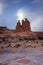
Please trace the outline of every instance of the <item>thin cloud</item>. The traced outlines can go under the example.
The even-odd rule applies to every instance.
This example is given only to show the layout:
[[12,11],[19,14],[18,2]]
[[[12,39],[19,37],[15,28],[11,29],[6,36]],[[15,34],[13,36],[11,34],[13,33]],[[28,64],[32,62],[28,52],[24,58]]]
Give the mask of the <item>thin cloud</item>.
[[3,10],[10,6],[14,5],[20,2],[22,0],[0,0],[0,15],[4,14],[3,13]]
[[7,8],[7,4],[1,3],[0,4],[0,15],[2,15],[5,8]]
[[8,5],[4,2],[7,0],[0,0],[0,15],[2,15],[5,8],[7,8]]
[[3,5],[4,4],[0,3],[0,16],[2,14],[3,10]]
[[43,31],[43,15],[40,9],[40,12],[39,10],[35,11],[31,11],[31,9],[27,9],[25,10],[24,8],[25,17],[27,17],[31,24],[31,30],[34,31]]
[[9,6],[14,5],[21,2],[21,0],[4,0],[4,3],[8,4]]
[[34,0],[31,2],[39,4],[43,4],[43,0]]
[[20,0],[15,0],[14,3],[15,4],[20,3],[22,1]]

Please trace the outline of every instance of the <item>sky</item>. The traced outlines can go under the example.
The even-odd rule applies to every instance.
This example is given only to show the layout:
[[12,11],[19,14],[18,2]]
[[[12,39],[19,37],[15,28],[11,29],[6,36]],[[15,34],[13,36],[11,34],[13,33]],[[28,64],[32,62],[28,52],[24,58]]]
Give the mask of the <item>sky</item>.
[[[10,29],[15,29],[16,27],[16,23],[17,25],[18,20],[23,20],[21,19],[27,18],[30,22],[31,27],[31,31],[43,31],[43,0],[0,0],[0,26],[5,26],[9,28]],[[22,22],[21,21],[21,23],[22,23]]]

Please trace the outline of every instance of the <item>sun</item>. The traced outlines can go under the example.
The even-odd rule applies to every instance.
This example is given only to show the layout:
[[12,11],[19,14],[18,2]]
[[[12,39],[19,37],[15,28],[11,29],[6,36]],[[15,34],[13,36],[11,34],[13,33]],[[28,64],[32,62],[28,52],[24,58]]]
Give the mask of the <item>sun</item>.
[[24,15],[23,16],[23,12],[18,12],[17,15],[19,20],[22,20]]
[[[20,9],[17,13],[17,17],[19,21],[20,19],[20,22],[24,17],[24,12],[21,10]],[[23,22],[21,22],[21,23],[22,23]]]

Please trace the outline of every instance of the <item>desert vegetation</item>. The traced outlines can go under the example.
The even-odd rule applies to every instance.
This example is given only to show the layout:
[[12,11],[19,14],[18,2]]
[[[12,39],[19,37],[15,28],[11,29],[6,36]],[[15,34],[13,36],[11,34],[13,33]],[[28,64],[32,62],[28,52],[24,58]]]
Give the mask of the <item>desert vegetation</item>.
[[43,46],[43,42],[41,45]]
[[39,40],[43,40],[43,36],[39,36],[38,38]]
[[20,44],[16,44],[15,47],[15,48],[19,48],[21,45]]

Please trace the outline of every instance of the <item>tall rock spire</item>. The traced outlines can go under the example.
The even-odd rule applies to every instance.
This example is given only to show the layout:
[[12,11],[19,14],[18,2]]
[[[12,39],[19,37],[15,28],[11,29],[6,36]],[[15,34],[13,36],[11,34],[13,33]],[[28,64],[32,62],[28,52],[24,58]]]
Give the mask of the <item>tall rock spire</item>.
[[22,25],[21,25],[19,20],[16,27],[16,31],[19,32],[27,31],[31,31],[30,23],[28,19],[26,17],[25,20],[22,20]]

